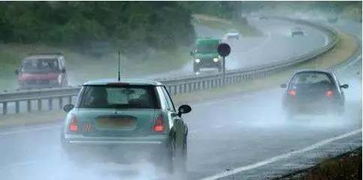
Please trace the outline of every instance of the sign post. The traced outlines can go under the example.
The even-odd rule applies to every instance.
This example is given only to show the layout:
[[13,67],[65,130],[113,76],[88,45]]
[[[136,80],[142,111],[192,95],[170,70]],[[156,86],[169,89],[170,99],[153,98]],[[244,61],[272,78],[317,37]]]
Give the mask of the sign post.
[[222,68],[223,76],[223,86],[225,83],[225,76],[226,66],[225,57],[229,55],[231,51],[231,49],[229,45],[225,43],[221,43],[220,45],[219,43],[217,50],[220,56],[222,56],[223,60],[223,70]]

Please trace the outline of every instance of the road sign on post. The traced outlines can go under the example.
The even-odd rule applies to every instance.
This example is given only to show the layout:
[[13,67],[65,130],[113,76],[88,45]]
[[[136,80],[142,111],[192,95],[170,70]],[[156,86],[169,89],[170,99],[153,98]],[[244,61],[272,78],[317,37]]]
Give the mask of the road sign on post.
[[223,72],[222,70],[223,74],[223,86],[225,83],[225,72],[226,68],[225,63],[226,65],[225,61],[225,57],[229,55],[231,51],[231,49],[229,45],[225,43],[221,43],[220,45],[219,43],[217,50],[220,56],[222,56],[223,60],[223,70],[222,68]]

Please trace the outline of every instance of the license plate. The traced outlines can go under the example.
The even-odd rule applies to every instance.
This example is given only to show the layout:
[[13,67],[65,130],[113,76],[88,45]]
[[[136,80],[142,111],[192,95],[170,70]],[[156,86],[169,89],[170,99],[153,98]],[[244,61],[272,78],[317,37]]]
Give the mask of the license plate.
[[135,123],[135,120],[130,118],[124,118],[121,117],[117,118],[104,118],[98,119],[97,124],[98,127],[103,128],[117,129],[122,128],[130,128],[134,127]]

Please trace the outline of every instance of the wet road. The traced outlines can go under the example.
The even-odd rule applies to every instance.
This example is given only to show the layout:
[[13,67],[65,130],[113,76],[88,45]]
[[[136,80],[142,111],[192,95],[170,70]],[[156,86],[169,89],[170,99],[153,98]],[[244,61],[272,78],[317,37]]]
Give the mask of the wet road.
[[[286,120],[281,107],[281,99],[282,89],[278,88],[243,94],[235,94],[223,99],[191,104],[193,108],[192,112],[184,116],[190,130],[189,139],[188,162],[188,179],[198,179],[225,171],[226,169],[247,165],[298,149],[300,149],[325,139],[361,128],[361,80],[352,73],[357,70],[349,68],[339,74],[342,83],[347,83],[351,86],[346,91],[347,111],[342,119],[329,116],[321,116],[315,117],[303,116],[294,121]],[[43,126],[37,126],[25,129],[17,129],[0,132],[0,152],[1,156],[0,165],[0,179],[17,179],[21,180],[50,179],[103,179],[107,180],[120,179],[165,179],[164,173],[158,171],[148,162],[137,162],[131,165],[123,165],[107,162],[86,168],[75,168],[58,158],[60,153],[59,134],[59,124]],[[351,66],[351,68],[358,68],[361,66]]]
[[[343,118],[337,118],[330,116],[319,116],[315,117],[303,116],[294,121],[286,120],[281,105],[281,99],[282,89],[277,88],[244,94],[235,94],[223,99],[215,100],[192,104],[193,110],[190,114],[186,114],[184,117],[189,126],[188,179],[198,179],[225,171],[225,169],[246,165],[311,145],[322,140],[361,128],[361,81],[357,78],[349,76],[342,76],[345,72],[337,75],[342,78],[341,83],[350,83],[350,88],[346,90],[347,110]],[[58,159],[60,153],[59,132],[59,125],[41,126],[26,129],[22,129],[0,132],[1,155],[0,168],[0,179],[54,179],[161,179],[165,178],[162,172],[158,172],[150,163],[141,161],[130,165],[123,165],[107,162],[100,164],[96,164],[86,168],[76,168],[71,166],[66,162]]]

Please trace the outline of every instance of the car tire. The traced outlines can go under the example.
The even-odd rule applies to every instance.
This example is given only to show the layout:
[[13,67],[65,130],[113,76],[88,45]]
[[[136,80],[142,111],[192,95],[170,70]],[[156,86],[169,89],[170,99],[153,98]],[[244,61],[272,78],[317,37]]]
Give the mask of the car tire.
[[337,105],[336,109],[335,113],[336,112],[338,116],[343,116],[345,112],[345,108],[344,105]]

